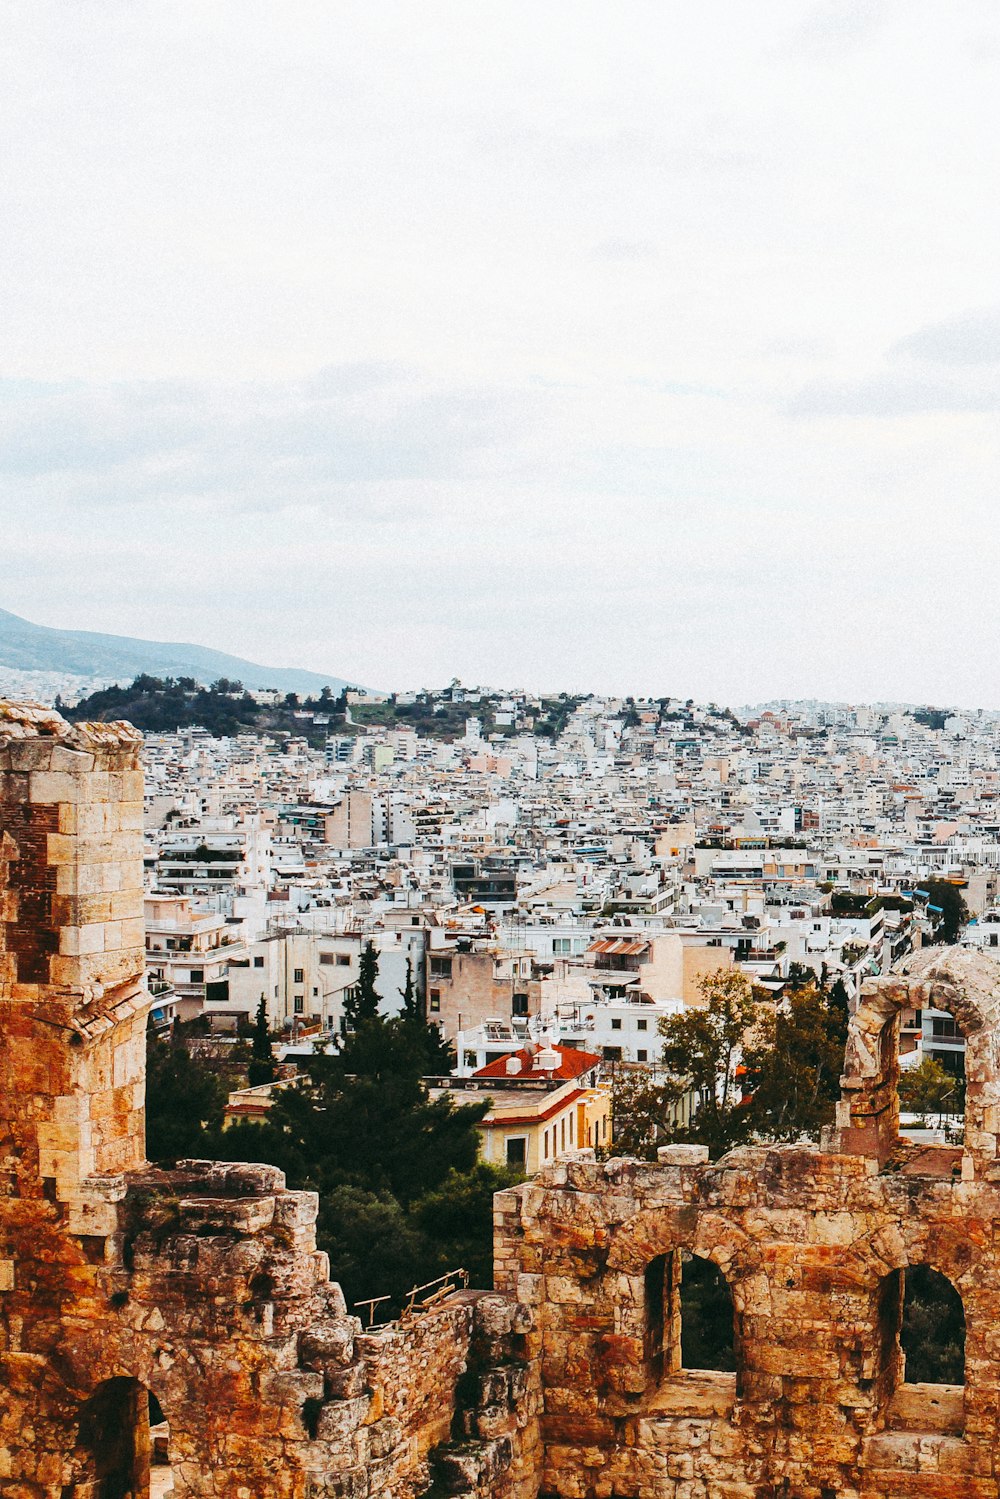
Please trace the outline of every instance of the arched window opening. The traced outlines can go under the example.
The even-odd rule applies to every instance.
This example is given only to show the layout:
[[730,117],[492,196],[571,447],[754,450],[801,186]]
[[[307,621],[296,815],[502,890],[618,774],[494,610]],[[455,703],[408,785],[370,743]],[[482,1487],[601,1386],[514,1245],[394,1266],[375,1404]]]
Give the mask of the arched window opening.
[[904,1359],[904,1379],[907,1384],[963,1385],[965,1381],[965,1317],[961,1296],[951,1282],[943,1275],[926,1265],[908,1267],[904,1274],[903,1308],[900,1344]]
[[943,1275],[927,1265],[916,1265],[884,1277],[878,1296],[881,1402],[889,1428],[919,1432],[960,1434],[964,1428],[965,1318],[961,1297],[954,1285]]
[[169,1460],[169,1431],[159,1403],[139,1381],[128,1377],[119,1377],[103,1382],[82,1407],[79,1426],[79,1446],[88,1470],[87,1478],[80,1492],[97,1499],[162,1499],[173,1492],[173,1480]]
[[964,1139],[966,1099],[965,1038],[956,1020],[946,1012],[929,1007],[904,1014],[902,1036],[908,1020],[915,1036],[915,1046],[902,1060],[898,1085],[900,1108],[900,1134],[931,1152],[953,1151],[953,1159],[946,1160],[942,1154],[928,1155],[911,1163],[911,1170],[920,1174],[956,1174]]
[[684,1370],[731,1372],[736,1371],[735,1318],[732,1295],[724,1275],[712,1261],[681,1251],[680,1306],[680,1363]]

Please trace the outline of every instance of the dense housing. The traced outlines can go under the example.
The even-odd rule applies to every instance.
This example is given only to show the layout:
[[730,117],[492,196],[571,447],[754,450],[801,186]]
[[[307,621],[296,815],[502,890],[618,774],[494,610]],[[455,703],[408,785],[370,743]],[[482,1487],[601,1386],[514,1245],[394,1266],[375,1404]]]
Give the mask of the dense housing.
[[[398,1322],[363,1333],[314,1245],[315,1197],[288,1191],[273,1168],[184,1162],[174,1171],[149,1170],[143,1159],[144,1043],[140,737],[123,725],[68,726],[54,713],[0,704],[0,1493],[15,1499],[145,1499],[169,1468],[176,1496],[384,1499],[551,1499],[996,1499],[1000,1440],[1000,1249],[1000,969],[986,952],[938,948],[913,960],[909,975],[867,982],[850,1030],[839,1118],[821,1145],[743,1148],[710,1165],[694,1147],[669,1147],[655,1166],[577,1153],[497,1200],[497,1291],[430,1293]],[[898,1018],[916,1006],[951,1014],[966,1039],[967,1108],[965,1146],[909,1149],[898,1140]],[[920,1265],[946,1278],[963,1305],[962,1381],[909,1382],[900,1340],[907,1271]],[[731,1369],[691,1367],[684,1350],[684,1288],[704,1261],[718,1267],[732,1301]]]

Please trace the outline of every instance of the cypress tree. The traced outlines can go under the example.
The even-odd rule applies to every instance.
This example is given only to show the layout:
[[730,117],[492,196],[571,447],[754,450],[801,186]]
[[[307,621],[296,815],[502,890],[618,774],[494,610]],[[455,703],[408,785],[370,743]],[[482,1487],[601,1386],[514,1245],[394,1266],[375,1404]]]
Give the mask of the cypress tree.
[[375,984],[378,974],[378,963],[374,944],[369,940],[362,951],[358,982],[347,994],[344,1004],[344,1018],[348,1028],[356,1030],[366,1022],[376,1019],[380,1000]]
[[276,1074],[276,1065],[268,1027],[265,997],[262,993],[259,1001],[252,1040],[251,1057],[248,1067],[248,1081],[251,1086],[272,1082]]

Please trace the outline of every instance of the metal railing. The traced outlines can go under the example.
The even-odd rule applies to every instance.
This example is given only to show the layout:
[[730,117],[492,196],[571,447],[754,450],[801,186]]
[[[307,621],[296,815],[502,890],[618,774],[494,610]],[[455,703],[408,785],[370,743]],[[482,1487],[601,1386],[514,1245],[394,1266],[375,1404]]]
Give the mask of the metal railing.
[[[452,1295],[469,1287],[470,1274],[466,1269],[460,1268],[448,1272],[424,1284],[413,1287],[404,1298],[399,1320],[405,1323],[428,1313]],[[364,1299],[353,1304],[356,1310],[368,1309],[364,1319],[365,1331],[373,1331],[388,1325],[391,1319],[375,1322],[375,1309],[393,1301],[389,1294],[377,1297]]]

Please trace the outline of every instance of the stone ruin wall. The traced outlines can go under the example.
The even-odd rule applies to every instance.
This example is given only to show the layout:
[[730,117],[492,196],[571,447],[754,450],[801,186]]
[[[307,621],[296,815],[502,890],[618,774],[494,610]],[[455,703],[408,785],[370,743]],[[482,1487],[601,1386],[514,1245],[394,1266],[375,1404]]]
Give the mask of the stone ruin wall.
[[[907,977],[870,983],[851,1026],[839,1116],[820,1147],[746,1147],[710,1165],[696,1147],[670,1147],[654,1165],[576,1155],[497,1199],[497,1291],[456,1294],[421,1318],[362,1333],[315,1245],[316,1197],[288,1190],[274,1168],[195,1162],[164,1172],[143,1162],[144,1044],[140,738],[124,726],[67,726],[54,714],[0,705],[0,1494],[7,1499],[145,1499],[148,1483],[147,1390],[169,1419],[175,1494],[217,1499],[445,1499],[995,1499],[1000,1491],[1000,1062],[1000,971],[990,959],[955,949],[921,956]],[[966,1148],[921,1152],[898,1142],[897,1037],[900,1008],[932,1002],[954,1014],[968,1040]],[[907,1385],[898,1346],[900,1271],[918,1263],[940,1269],[961,1293],[967,1325],[965,1389]],[[726,1277],[734,1302],[737,1374],[712,1374],[680,1367],[678,1283],[682,1250],[711,1259]]]
[[537,1377],[526,1310],[506,1297],[480,1291],[454,1295],[421,1317],[362,1334],[315,1243],[316,1196],[286,1190],[282,1174],[270,1167],[184,1163],[171,1172],[148,1168],[144,1160],[145,1023],[140,736],[124,725],[68,726],[54,713],[0,703],[0,1494],[15,1499],[144,1499],[149,1483],[148,1394],[152,1391],[169,1422],[174,1494],[222,1498],[414,1499],[424,1494],[533,1499],[538,1490]]
[[[578,1158],[547,1167],[533,1182],[498,1196],[497,1286],[530,1306],[541,1345],[543,1493],[565,1499],[995,1499],[1000,1489],[1000,1168],[998,1141],[1000,968],[993,959],[958,948],[920,954],[907,978],[871,981],[852,1020],[838,1118],[820,1146],[741,1147],[711,1165],[701,1147],[669,1146],[656,1165]],[[964,1149],[909,1147],[898,1139],[898,1016],[905,1007],[933,1004],[954,1014],[967,1038],[967,1111]],[[907,1384],[899,1343],[903,1270],[927,1265],[946,1276],[961,1295],[966,1323],[965,1388]],[[736,1374],[681,1368],[678,1283],[682,1250],[715,1262],[733,1294]],[[662,1263],[666,1306],[651,1303],[647,1271]]]

